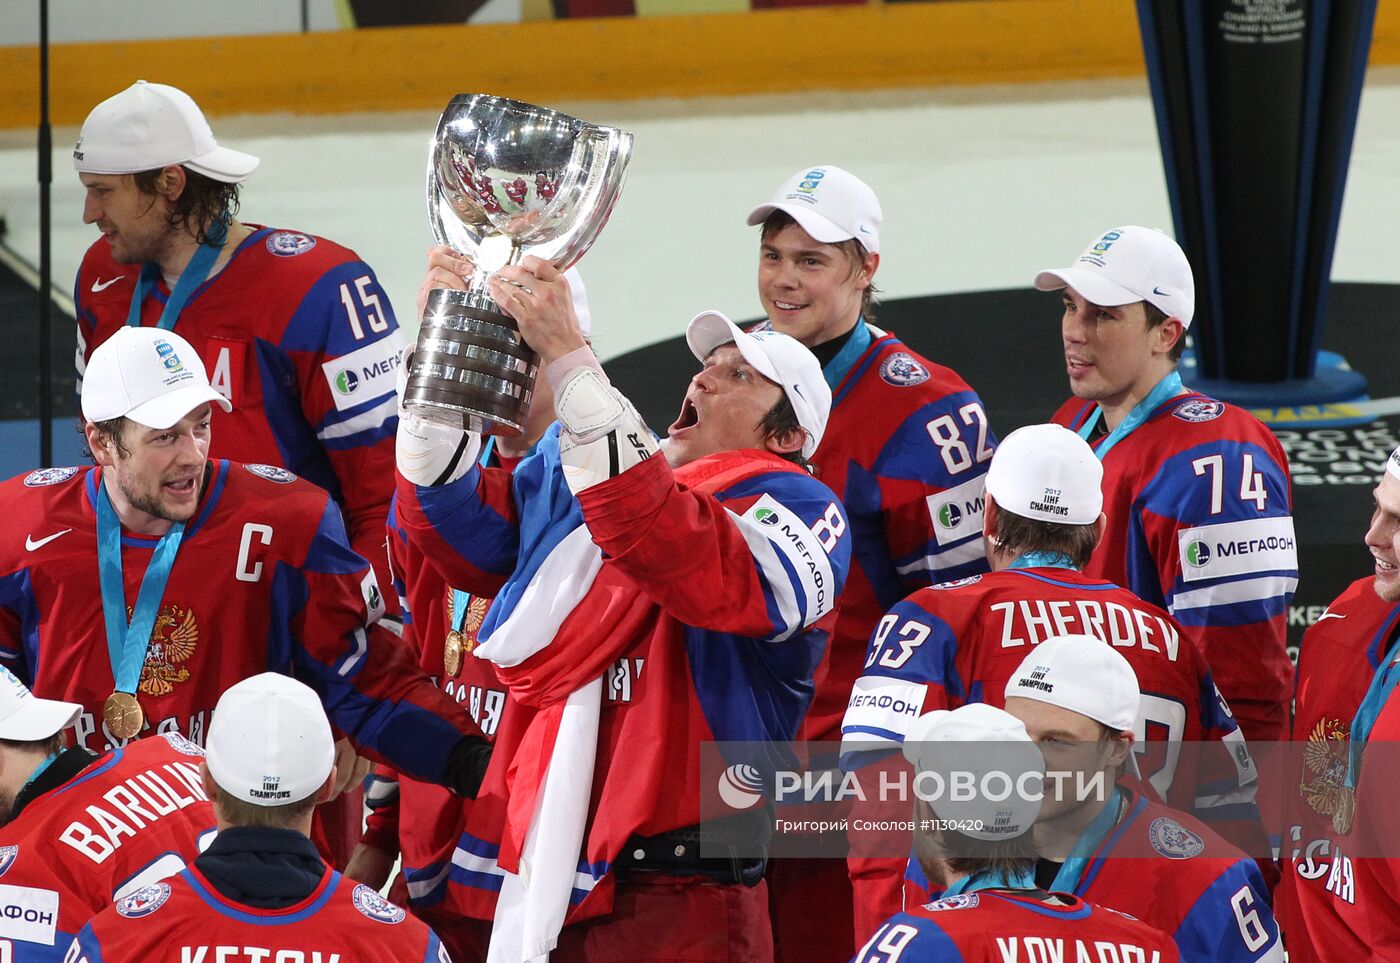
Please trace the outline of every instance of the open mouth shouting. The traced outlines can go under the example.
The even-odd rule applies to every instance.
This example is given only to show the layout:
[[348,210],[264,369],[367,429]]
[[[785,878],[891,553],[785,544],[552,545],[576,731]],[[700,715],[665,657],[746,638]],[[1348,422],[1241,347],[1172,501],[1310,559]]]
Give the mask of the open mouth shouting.
[[683,402],[681,410],[677,418],[668,429],[668,437],[675,438],[696,427],[699,422],[699,412],[688,394]]

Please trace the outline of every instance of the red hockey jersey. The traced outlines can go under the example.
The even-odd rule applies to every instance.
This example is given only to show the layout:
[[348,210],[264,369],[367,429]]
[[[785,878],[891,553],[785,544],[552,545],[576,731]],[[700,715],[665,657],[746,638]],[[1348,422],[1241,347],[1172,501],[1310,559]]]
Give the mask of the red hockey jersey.
[[[882,619],[872,639],[864,673],[854,686],[843,726],[843,755],[850,757],[866,747],[902,742],[908,727],[922,714],[978,701],[1004,708],[1004,686],[1033,647],[1051,636],[1070,633],[1089,634],[1106,640],[1134,667],[1143,695],[1136,730],[1137,763],[1142,776],[1173,805],[1234,832],[1249,831],[1247,842],[1267,852],[1254,799],[1257,775],[1242,737],[1214,685],[1211,674],[1192,640],[1165,611],[1112,584],[1071,569],[1041,567],[1005,570],[919,591],[897,605]],[[866,924],[898,909],[904,861],[852,859],[858,905],[867,906]],[[1218,753],[1207,751],[1206,742],[1220,746]]]
[[1170,937],[1122,913],[1062,893],[1049,900],[1044,894],[991,890],[979,890],[942,899],[893,916],[880,926],[851,963],[1007,963],[1011,961],[1082,961],[1086,963],[1169,963],[1181,959]]
[[977,394],[951,369],[923,359],[895,337],[861,324],[853,338],[868,330],[869,346],[851,359],[845,350],[823,368],[834,393],[828,426],[812,462],[820,479],[837,493],[850,518],[853,543],[852,564],[817,693],[802,727],[802,740],[837,740],[851,685],[860,674],[867,643],[880,617],[897,601],[918,587],[987,571],[981,532],[984,477],[997,441]]
[[1374,590],[1374,580],[1370,575],[1351,584],[1304,635],[1298,663],[1293,728],[1294,752],[1287,754],[1291,767],[1283,786],[1285,810],[1281,881],[1276,893],[1278,916],[1293,963],[1364,958],[1368,950],[1341,921],[1340,906],[1356,902],[1355,864],[1367,861],[1346,856],[1346,839],[1338,839],[1331,825],[1339,790],[1348,767],[1348,741],[1352,720],[1382,659],[1391,649],[1400,626],[1400,605],[1380,599]]
[[[699,749],[704,741],[785,741],[794,737],[812,694],[812,674],[821,657],[850,556],[847,522],[831,490],[790,463],[766,452],[744,450],[711,455],[673,471],[658,454],[575,498],[563,480],[557,423],[512,474],[478,467],[452,484],[426,489],[398,481],[403,526],[455,585],[495,597],[480,635],[485,642],[506,619],[554,640],[545,649],[500,673],[514,698],[539,713],[508,712],[493,761],[459,847],[452,878],[480,896],[472,914],[490,916],[505,869],[513,871],[505,813],[533,813],[532,795],[514,795],[532,761],[547,760],[554,732],[531,725],[583,685],[603,677],[601,712],[586,839],[576,878],[571,921],[609,911],[613,863],[630,834],[652,835],[700,822]],[[549,585],[550,605],[534,593]]]
[[171,879],[155,884],[123,898],[93,918],[75,939],[68,963],[114,963],[139,960],[154,963],[302,963],[453,963],[431,930],[372,889],[328,869],[318,887],[304,901],[282,910],[270,910],[233,902],[216,891],[193,866]]
[[[119,898],[183,870],[216,833],[215,815],[202,786],[199,767],[204,752],[177,733],[137,741],[100,757],[75,777],[32,800],[13,821],[0,828],[0,896],[7,908],[0,916],[0,959],[17,963],[61,960],[74,935],[90,918]],[[23,913],[10,913],[8,907],[23,907]]]
[[[397,413],[394,385],[403,339],[387,296],[369,267],[351,251],[329,240],[302,233],[250,225],[254,229],[221,272],[197,288],[181,312],[174,330],[191,343],[208,370],[212,385],[233,403],[233,412],[214,414],[211,455],[245,463],[271,463],[290,470],[330,492],[344,510],[352,546],[375,565],[384,586],[389,584],[383,531],[391,495]],[[87,251],[75,281],[74,300],[78,326],[78,386],[92,351],[126,323],[140,266],[114,263],[108,242],[99,239]],[[156,325],[171,291],[161,279],[143,304],[142,325]]]
[[[1104,506],[1109,528],[1085,572],[1125,587],[1145,600],[1168,610],[1197,642],[1248,740],[1256,742],[1280,741],[1285,737],[1292,668],[1285,648],[1287,611],[1298,577],[1287,457],[1278,441],[1263,424],[1243,410],[1197,393],[1170,398],[1102,457]],[[1095,403],[1072,398],[1055,413],[1053,421],[1078,431],[1098,411]],[[1090,436],[1089,443],[1098,448],[1104,437]]]
[[[179,732],[201,745],[218,695],[237,681],[268,670],[294,675],[319,692],[332,722],[368,754],[430,779],[439,778],[452,749],[471,726],[459,708],[431,685],[402,653],[399,638],[374,622],[383,609],[373,571],[347,544],[338,509],[324,491],[280,468],[212,460],[199,510],[187,526],[159,608],[136,694],[145,712],[147,732]],[[94,503],[102,470],[67,468],[36,471],[0,484],[0,504],[10,521],[9,536],[0,541],[0,659],[39,696],[81,703],[85,709],[74,724],[76,744],[101,752],[123,744],[102,723],[102,704],[114,688],[99,586]],[[123,567],[128,607],[134,602],[157,539],[123,533]]]

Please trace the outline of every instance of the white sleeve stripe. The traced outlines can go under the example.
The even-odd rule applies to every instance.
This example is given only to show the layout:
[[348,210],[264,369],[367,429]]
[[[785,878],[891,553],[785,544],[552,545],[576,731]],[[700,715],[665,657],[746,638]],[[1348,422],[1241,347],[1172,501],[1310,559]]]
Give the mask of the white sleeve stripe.
[[366,631],[362,628],[356,628],[352,634],[356,644],[356,648],[343,662],[338,671],[339,676],[346,677],[362,661],[367,653],[368,644]]
[[1178,593],[1172,598],[1168,607],[1172,613],[1235,603],[1287,597],[1293,593],[1298,583],[1297,576],[1266,575],[1254,578],[1249,578]]
[[454,850],[451,863],[467,871],[504,877],[506,873],[497,863],[495,859],[478,856],[459,847]]
[[440,871],[430,878],[410,881],[407,882],[407,888],[411,897],[415,899],[421,899],[429,895],[443,883],[450,871],[450,865],[444,865]]
[[[795,621],[783,610],[783,616],[791,630],[795,631],[818,620],[832,610],[835,604],[834,577],[829,558],[811,529],[802,518],[766,493],[741,514],[731,512],[745,537],[782,610],[784,592],[791,599]],[[752,534],[761,538],[786,560],[791,573],[779,565],[776,570],[763,562]]]
[[397,414],[398,401],[396,395],[390,394],[380,403],[369,410],[345,420],[328,425],[316,433],[319,440],[325,441],[349,436],[381,427]]
[[945,549],[940,550],[900,566],[895,570],[903,576],[916,571],[934,571],[952,568],[983,559],[985,555],[984,542],[980,534],[974,538]]
[[757,524],[746,521],[745,516],[734,514],[735,520],[775,600],[784,629],[771,640],[777,642],[784,641],[796,632],[801,625],[800,613],[801,607],[789,574],[778,558],[774,546],[763,532],[757,530]]

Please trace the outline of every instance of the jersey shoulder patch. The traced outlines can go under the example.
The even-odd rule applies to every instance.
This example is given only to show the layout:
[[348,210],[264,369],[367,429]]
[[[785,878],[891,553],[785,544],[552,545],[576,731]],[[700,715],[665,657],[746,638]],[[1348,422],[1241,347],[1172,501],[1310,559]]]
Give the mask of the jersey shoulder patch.
[[978,574],[946,582],[938,583],[928,587],[937,590],[942,590],[955,589],[976,584],[982,580],[983,576]]
[[406,918],[406,911],[387,900],[372,888],[364,884],[357,884],[352,893],[352,903],[361,914],[375,921],[388,924],[398,924]]
[[1198,855],[1205,849],[1204,839],[1174,819],[1167,817],[1157,817],[1151,823],[1148,830],[1149,840],[1154,849],[1163,856],[1170,859],[1188,859]]
[[32,471],[24,478],[23,483],[26,487],[40,487],[58,484],[69,480],[83,470],[79,467],[55,467]]
[[291,257],[303,254],[313,249],[316,245],[317,239],[307,234],[291,231],[278,230],[271,233],[266,239],[265,244],[269,253],[281,257]]
[[244,464],[245,469],[251,473],[265,479],[281,484],[288,484],[297,480],[297,475],[283,468],[262,464]]
[[204,758],[204,750],[177,731],[171,731],[160,734],[163,739],[175,750],[185,755]]
[[924,909],[934,912],[968,909],[977,907],[980,901],[979,894],[975,893],[960,894],[934,901],[925,905]]
[[893,353],[883,360],[879,369],[880,377],[886,382],[897,387],[913,386],[930,380],[930,373],[926,367],[910,354],[901,351]]
[[1221,416],[1225,410],[1224,403],[1211,399],[1196,398],[1179,403],[1172,411],[1174,417],[1185,422],[1198,423],[1213,421]]
[[7,845],[0,848],[0,876],[3,876],[11,867],[15,862],[19,853],[19,845]]
[[147,916],[155,912],[166,903],[172,893],[169,883],[158,882],[119,899],[113,905],[120,916],[134,919]]

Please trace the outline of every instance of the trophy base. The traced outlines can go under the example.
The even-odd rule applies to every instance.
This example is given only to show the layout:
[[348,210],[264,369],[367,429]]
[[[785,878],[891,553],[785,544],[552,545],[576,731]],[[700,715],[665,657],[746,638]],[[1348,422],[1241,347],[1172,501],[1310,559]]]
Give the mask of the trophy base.
[[488,297],[470,292],[436,289],[429,293],[413,359],[410,364],[403,404],[425,420],[489,435],[519,436],[533,397],[539,358],[521,337],[515,321],[501,312]]

